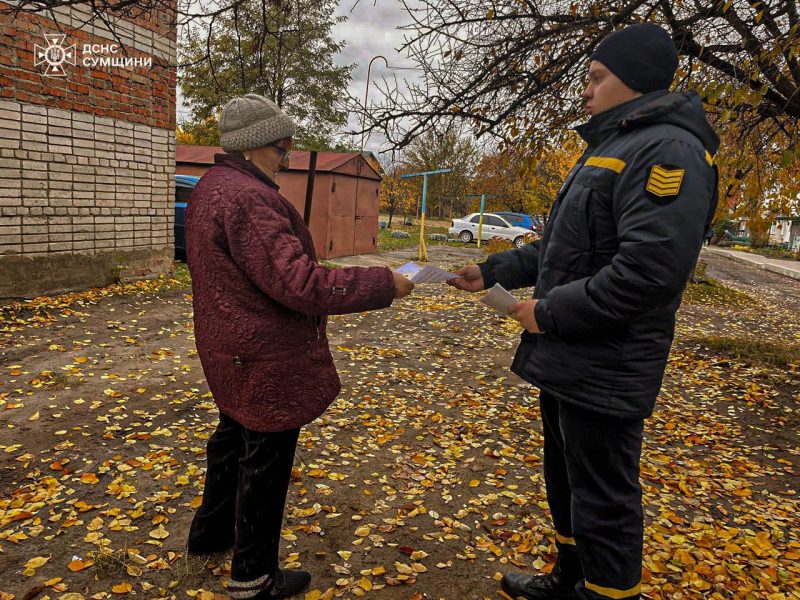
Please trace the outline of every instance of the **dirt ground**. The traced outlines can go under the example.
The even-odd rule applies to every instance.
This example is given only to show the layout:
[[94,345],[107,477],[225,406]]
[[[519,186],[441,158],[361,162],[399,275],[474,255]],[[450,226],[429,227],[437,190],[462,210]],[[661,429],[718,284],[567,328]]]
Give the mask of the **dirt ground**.
[[[321,419],[303,429],[287,506],[282,554],[285,564],[310,570],[315,580],[303,598],[449,599],[498,598],[501,572],[545,569],[555,555],[541,472],[542,442],[536,391],[508,371],[519,332],[514,323],[492,314],[470,294],[435,285],[418,287],[414,294],[385,311],[332,318],[329,336],[344,387],[339,399]],[[203,485],[205,441],[213,430],[217,413],[194,351],[189,289],[155,282],[42,300],[25,307],[6,306],[0,319],[0,599],[211,598],[210,592],[224,594],[230,556],[186,557],[186,534]],[[708,273],[739,293],[731,299],[710,295],[684,304],[658,410],[647,423],[642,470],[646,517],[644,589],[647,598],[800,598],[800,512],[798,508],[800,377],[797,366],[771,367],[712,352],[704,344],[708,336],[719,335],[789,344],[800,344],[800,283],[709,255]],[[448,267],[476,259],[478,249],[429,248],[431,261]],[[398,266],[411,255],[400,252],[365,260]]]

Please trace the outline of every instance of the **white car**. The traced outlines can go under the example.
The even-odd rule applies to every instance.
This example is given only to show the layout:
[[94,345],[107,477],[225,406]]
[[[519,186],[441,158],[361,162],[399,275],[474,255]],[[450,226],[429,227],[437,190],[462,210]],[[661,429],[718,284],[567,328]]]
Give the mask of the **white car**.
[[[511,240],[516,247],[521,247],[532,239],[532,230],[522,227],[514,226],[501,216],[491,213],[484,213],[481,240],[489,240],[496,237]],[[458,237],[462,242],[467,243],[477,240],[479,227],[480,213],[473,213],[461,219],[452,220],[448,233],[453,236]]]

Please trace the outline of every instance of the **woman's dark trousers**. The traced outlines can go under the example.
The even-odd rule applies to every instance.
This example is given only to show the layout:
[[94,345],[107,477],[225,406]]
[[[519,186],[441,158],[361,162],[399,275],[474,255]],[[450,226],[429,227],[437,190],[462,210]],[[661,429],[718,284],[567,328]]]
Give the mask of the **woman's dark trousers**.
[[284,508],[300,429],[278,432],[257,432],[244,427],[228,416],[220,413],[220,423],[207,442],[207,469],[202,504],[194,517],[189,536],[189,552],[197,554],[212,553],[234,547],[231,576],[231,589],[249,590],[242,597],[249,597],[268,587],[279,566],[279,546]]

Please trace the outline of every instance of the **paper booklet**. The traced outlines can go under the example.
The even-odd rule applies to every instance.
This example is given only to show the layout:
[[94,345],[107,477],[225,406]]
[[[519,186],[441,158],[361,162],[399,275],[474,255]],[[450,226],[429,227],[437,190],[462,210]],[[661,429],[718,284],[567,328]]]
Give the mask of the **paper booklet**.
[[496,283],[489,289],[487,294],[480,298],[481,302],[494,309],[503,316],[508,316],[508,307],[519,302],[514,296],[498,283]]
[[413,262],[409,262],[398,268],[397,272],[409,278],[414,284],[429,283],[442,283],[458,277],[454,274],[439,268],[431,266],[427,266],[423,267]]

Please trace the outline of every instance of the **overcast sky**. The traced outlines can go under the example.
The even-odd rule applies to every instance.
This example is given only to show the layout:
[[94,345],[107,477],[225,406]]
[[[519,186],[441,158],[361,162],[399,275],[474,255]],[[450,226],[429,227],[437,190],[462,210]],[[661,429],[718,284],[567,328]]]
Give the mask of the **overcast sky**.
[[[387,58],[390,69],[380,58],[374,61],[370,74],[369,100],[377,101],[380,97],[376,83],[380,83],[382,75],[391,80],[395,75],[398,80],[415,77],[414,70],[408,70],[413,64],[402,54],[397,51],[403,43],[404,32],[397,28],[409,22],[409,17],[401,3],[396,0],[361,0],[357,3],[353,0],[342,0],[337,14],[348,16],[348,21],[337,25],[334,30],[336,38],[346,41],[346,47],[337,59],[338,64],[356,64],[352,77],[350,92],[362,102],[366,91],[367,70],[370,61],[379,54]],[[378,135],[371,135],[364,148],[377,152],[383,139]],[[405,69],[391,69],[391,67],[405,67]],[[351,123],[355,129],[358,123]]]
[[[334,32],[335,39],[347,42],[344,51],[335,59],[338,64],[355,64],[350,85],[350,93],[363,102],[365,91],[368,64],[373,57],[381,55],[387,58],[390,67],[408,67],[413,65],[405,57],[397,52],[403,41],[403,33],[398,27],[409,22],[409,18],[399,0],[342,0],[336,15],[348,16],[348,21],[336,25]],[[384,62],[378,58],[372,65],[369,98],[376,101],[379,97],[376,84],[384,74],[389,78],[394,74],[400,80],[414,77],[414,70],[395,70],[387,69]],[[365,149],[377,151],[382,140],[378,135],[372,135],[365,145]],[[178,121],[189,115],[178,94]],[[358,121],[350,123],[353,129],[358,128]],[[354,143],[359,144],[361,138],[355,138]]]

